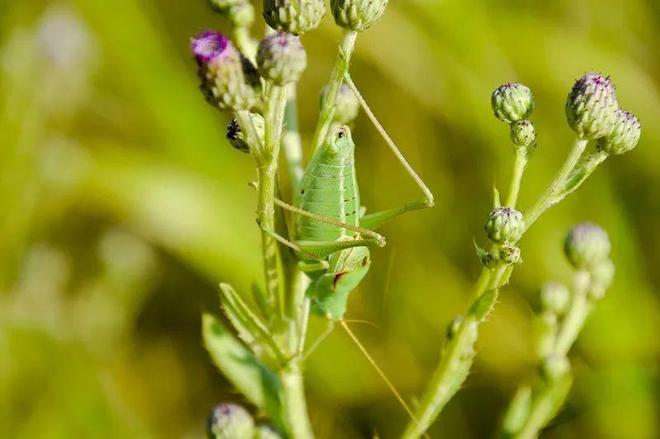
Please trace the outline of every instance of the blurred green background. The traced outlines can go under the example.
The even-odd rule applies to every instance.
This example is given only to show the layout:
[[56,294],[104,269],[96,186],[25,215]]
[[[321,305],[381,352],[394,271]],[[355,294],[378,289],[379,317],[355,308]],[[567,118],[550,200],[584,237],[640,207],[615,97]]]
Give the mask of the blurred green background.
[[[227,117],[207,105],[197,89],[196,67],[188,51],[189,37],[201,29],[225,26],[201,0],[74,0],[70,1],[4,0],[0,1],[0,438],[141,437],[202,437],[208,409],[221,400],[241,400],[213,368],[200,342],[200,312],[217,309],[217,282],[229,281],[244,293],[261,274],[258,235],[254,220],[255,193],[246,185],[255,175],[250,159],[229,147],[223,136]],[[489,93],[502,82],[521,81],[535,93],[539,148],[525,176],[521,205],[527,208],[548,182],[567,152],[573,135],[564,120],[563,103],[574,79],[591,69],[613,76],[622,106],[638,114],[643,126],[642,141],[633,153],[610,159],[577,193],[542,218],[521,243],[525,262],[515,273],[492,318],[483,326],[478,358],[468,382],[431,431],[432,437],[481,438],[493,435],[508,400],[520,381],[534,373],[530,332],[535,289],[547,279],[569,280],[570,271],[560,252],[563,235],[573,222],[596,221],[610,232],[617,271],[615,283],[589,321],[572,355],[577,378],[567,406],[544,434],[548,438],[660,438],[659,374],[660,210],[660,3],[654,0],[512,1],[444,0],[401,0],[393,2],[383,20],[360,37],[353,65],[354,79],[378,116],[436,194],[436,208],[411,214],[385,227],[389,247],[375,252],[371,273],[350,301],[348,318],[369,320],[377,325],[354,328],[405,396],[418,394],[436,364],[447,322],[467,305],[470,287],[479,270],[471,239],[482,240],[492,181],[506,185],[512,158],[507,129],[490,114]],[[348,338],[338,330],[310,359],[306,372],[311,415],[320,438],[394,437],[405,421],[404,413]],[[356,129],[358,172],[364,203],[373,211],[419,196],[363,114]],[[340,33],[327,15],[320,29],[303,37],[310,63],[300,85],[302,138],[308,145],[316,119],[319,88],[327,81]]]

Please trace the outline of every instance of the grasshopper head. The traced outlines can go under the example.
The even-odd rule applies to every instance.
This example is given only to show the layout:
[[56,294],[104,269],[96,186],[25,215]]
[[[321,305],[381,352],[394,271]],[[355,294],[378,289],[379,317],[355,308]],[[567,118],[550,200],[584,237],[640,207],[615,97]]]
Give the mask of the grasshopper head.
[[354,144],[351,135],[350,129],[346,125],[342,126],[333,126],[330,130],[325,145],[326,152],[334,157],[344,159],[352,158],[354,148]]

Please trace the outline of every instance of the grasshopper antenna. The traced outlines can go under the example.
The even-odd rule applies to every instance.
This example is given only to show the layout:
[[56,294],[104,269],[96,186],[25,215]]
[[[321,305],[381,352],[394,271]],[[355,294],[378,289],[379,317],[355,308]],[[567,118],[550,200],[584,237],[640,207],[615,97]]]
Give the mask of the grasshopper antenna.
[[377,372],[384,381],[390,390],[395,396],[413,421],[417,424],[417,421],[412,410],[389,379],[377,364],[356,336],[350,329],[345,320],[339,320],[341,325],[347,333]]

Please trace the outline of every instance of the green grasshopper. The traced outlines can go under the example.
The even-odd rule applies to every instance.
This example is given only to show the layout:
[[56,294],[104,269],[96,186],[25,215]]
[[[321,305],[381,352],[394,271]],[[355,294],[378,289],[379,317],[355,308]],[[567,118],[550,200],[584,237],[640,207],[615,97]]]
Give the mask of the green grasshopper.
[[322,339],[331,332],[335,322],[340,323],[387,384],[410,415],[413,416],[406,403],[349,328],[344,319],[349,294],[358,286],[369,270],[371,262],[369,247],[386,245],[384,237],[372,230],[390,219],[407,212],[432,206],[433,198],[431,193],[400,153],[359,94],[349,77],[345,80],[353,90],[368,115],[397,157],[425,194],[425,199],[367,215],[362,215],[354,161],[354,145],[349,128],[345,126],[333,126],[325,141],[313,154],[294,196],[294,206],[276,199],[279,206],[292,212],[292,241],[268,230],[278,241],[294,249],[299,259],[299,268],[308,275],[311,281],[306,293],[313,312],[328,319],[328,328],[309,351],[314,349]]

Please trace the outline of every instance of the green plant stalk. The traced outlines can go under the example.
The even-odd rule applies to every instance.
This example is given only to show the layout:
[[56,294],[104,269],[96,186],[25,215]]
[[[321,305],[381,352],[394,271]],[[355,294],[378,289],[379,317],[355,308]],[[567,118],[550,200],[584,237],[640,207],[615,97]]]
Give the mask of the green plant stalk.
[[[533,393],[530,407],[521,422],[519,428],[505,428],[500,437],[520,439],[531,439],[537,437],[538,433],[556,414],[568,395],[572,382],[571,372],[567,371],[562,376],[547,380],[539,377]],[[565,357],[577,338],[579,333],[592,309],[592,304],[588,297],[589,291],[592,287],[591,282],[591,275],[585,271],[577,271],[574,277],[574,288],[568,313],[564,318],[558,331],[552,351],[553,355]]]
[[522,152],[516,151],[510,188],[505,204],[505,206],[514,208],[517,202],[520,190],[523,175],[527,165],[528,159],[526,155]]
[[[286,321],[288,312],[285,284],[279,244],[266,230],[275,230],[275,201],[277,170],[287,97],[286,89],[270,84],[268,89],[265,116],[264,149],[257,157],[259,183],[258,220],[262,228],[263,258],[268,295],[275,298],[277,302],[277,309],[281,318]],[[307,412],[302,373],[300,366],[300,359],[294,355],[290,361],[279,370],[278,374],[282,384],[282,409],[285,428],[290,438],[312,438],[313,436]],[[298,343],[297,331],[288,329],[287,350],[291,351]],[[295,328],[298,326],[294,320],[287,328]]]
[[307,412],[302,372],[300,366],[303,358],[296,356],[288,364],[279,371],[279,377],[281,382],[283,394],[283,417],[287,431],[287,435],[292,439],[311,439],[314,437]]
[[325,139],[328,131],[331,125],[335,109],[335,104],[338,92],[346,74],[349,69],[351,57],[354,50],[357,35],[357,31],[345,30],[339,48],[337,56],[328,84],[328,91],[319,115],[319,118],[312,143],[315,151],[320,146]]
[[293,193],[295,193],[304,171],[302,164],[302,147],[300,135],[298,129],[297,104],[297,100],[295,84],[291,84],[287,88],[288,95],[285,113],[285,120],[284,135],[282,139],[282,147],[291,182]]
[[588,316],[592,307],[588,297],[590,274],[584,271],[578,271],[575,276],[575,290],[572,296],[569,311],[565,317],[560,328],[556,341],[554,351],[556,355],[566,356],[571,347],[574,343]]
[[268,90],[266,105],[263,149],[255,154],[257,163],[258,187],[257,221],[261,227],[262,249],[267,296],[271,306],[275,308],[280,318],[284,318],[285,296],[285,286],[281,254],[278,243],[266,230],[275,231],[275,200],[277,172],[281,133],[285,103],[284,89],[271,85]]
[[[432,424],[446,404],[459,389],[461,384],[468,374],[472,361],[466,361],[460,362],[460,357],[466,353],[458,343],[464,339],[465,325],[461,324],[455,336],[444,349],[440,363],[425,393],[415,411],[416,422],[410,421],[402,437],[404,439],[411,439],[420,437]],[[576,166],[589,141],[577,138],[569,155],[556,176],[546,190],[526,216],[525,232],[533,222],[548,208],[553,204],[552,199],[561,190],[562,186]],[[494,270],[483,268],[473,294],[473,301],[467,314],[468,317],[486,291],[494,291],[492,302],[488,304],[489,313],[495,305],[499,289],[507,282],[511,274],[513,267],[501,266]],[[514,207],[516,203],[521,181],[525,167],[520,161],[516,160],[513,173],[507,198],[507,204]],[[452,373],[453,364],[460,364],[464,369]],[[482,319],[476,322],[481,323]]]
[[560,190],[563,184],[577,164],[580,158],[584,152],[588,143],[587,139],[576,138],[570,153],[556,177],[548,187],[544,193],[537,201],[534,205],[525,215],[525,231],[550,207],[557,202],[556,195]]
[[558,377],[550,383],[543,385],[533,402],[528,416],[520,431],[512,436],[515,439],[533,439],[537,437],[540,430],[557,412],[559,408],[565,399],[572,385],[572,374],[568,370],[564,375]]

